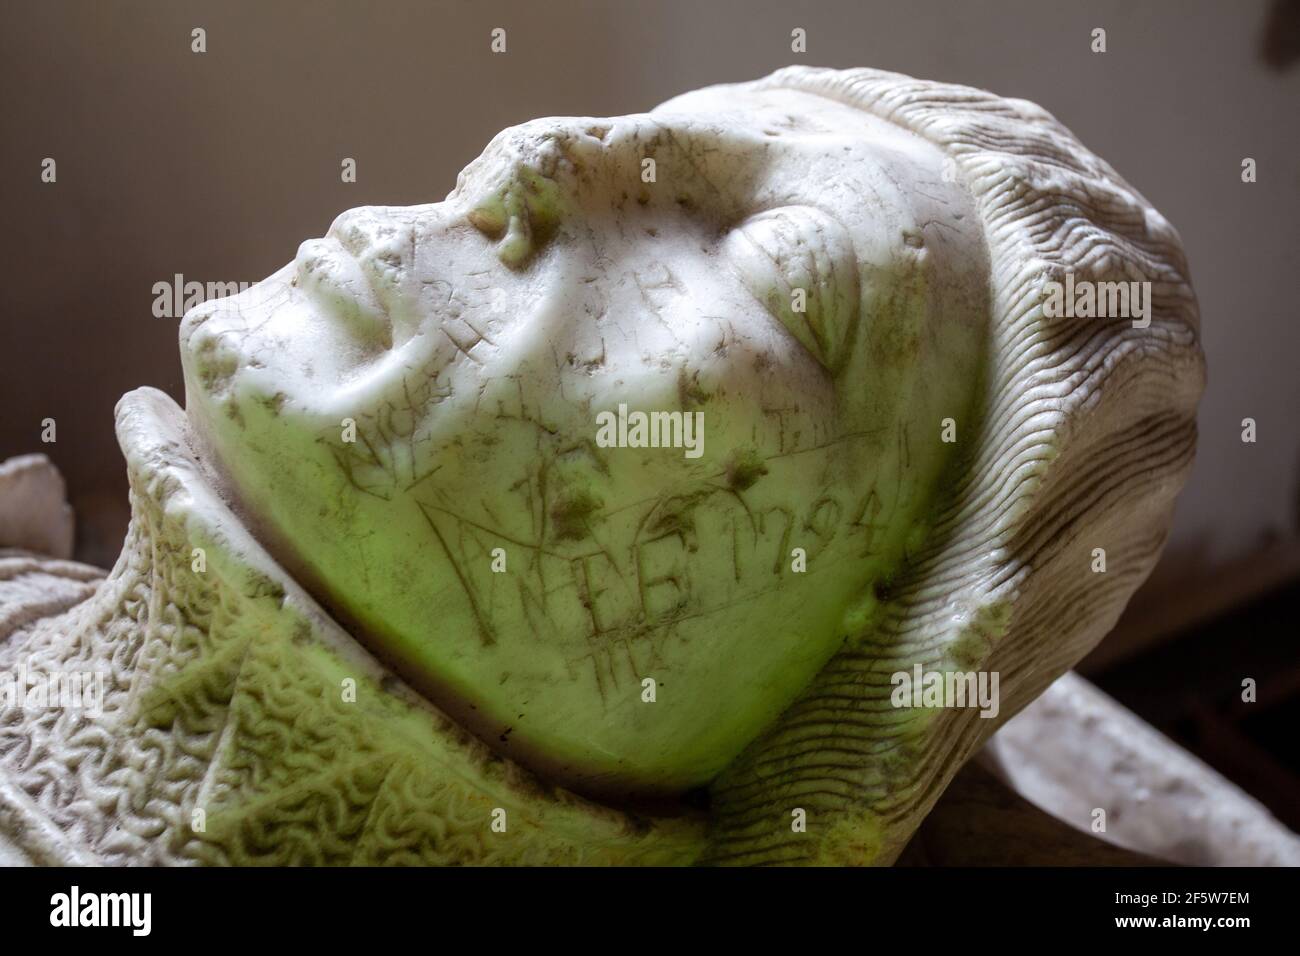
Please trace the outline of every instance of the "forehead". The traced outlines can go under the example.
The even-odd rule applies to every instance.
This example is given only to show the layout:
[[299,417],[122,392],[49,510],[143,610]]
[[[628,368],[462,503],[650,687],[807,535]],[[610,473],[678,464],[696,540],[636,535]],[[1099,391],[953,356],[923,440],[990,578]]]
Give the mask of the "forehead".
[[[647,114],[625,120],[669,129],[681,144],[706,145],[718,156],[705,164],[726,178],[746,181],[749,211],[789,204],[815,205],[839,220],[859,239],[859,252],[884,260],[895,240],[916,239],[926,223],[963,221],[962,233],[973,229],[969,194],[944,172],[948,157],[938,146],[905,128],[864,110],[809,92],[739,84],[701,89],[671,99]],[[744,169],[753,176],[727,174]]]
[[850,223],[864,215],[876,221],[883,212],[899,228],[907,228],[964,203],[967,197],[943,175],[947,156],[937,145],[900,126],[864,110],[822,96],[798,90],[758,88],[750,83],[697,89],[666,102],[648,114],[627,119],[669,129],[684,145],[706,143],[722,156],[708,165],[753,168],[757,187],[751,198],[763,205],[785,202],[808,202],[825,208]]
[[658,123],[680,126],[686,132],[696,129],[726,130],[794,144],[806,143],[810,148],[826,148],[832,140],[873,143],[880,149],[929,156],[941,155],[937,147],[913,133],[874,114],[829,98],[798,90],[759,88],[748,83],[710,87],[690,92],[669,100],[654,109],[648,116]]

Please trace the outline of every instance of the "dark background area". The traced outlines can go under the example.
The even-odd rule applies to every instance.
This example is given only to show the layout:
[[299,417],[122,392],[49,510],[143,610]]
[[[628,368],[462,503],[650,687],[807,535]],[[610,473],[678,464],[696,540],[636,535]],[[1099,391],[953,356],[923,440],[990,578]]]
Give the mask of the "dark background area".
[[[1299,13],[1288,2],[947,2],[912,0],[908,3],[664,0],[655,3],[281,0],[277,2],[5,2],[0,17],[0,458],[40,450],[63,470],[78,517],[78,558],[110,566],[120,546],[128,515],[124,469],[112,430],[113,405],[124,391],[151,384],[183,400],[174,318],[153,317],[154,283],[173,279],[250,283],[271,273],[348,207],[441,200],[461,170],[501,128],[541,115],[634,113],[701,84],[752,79],[788,63],[879,67],[1032,99],[1051,111],[1140,190],[1181,230],[1200,301],[1210,382],[1200,413],[1201,445],[1164,559],[1117,629],[1081,669],[1103,687],[1247,787],[1294,827],[1300,827],[1296,743],[1300,674],[1295,617],[1300,601],[1300,386],[1295,284],[1300,271]],[[1260,703],[1240,704],[1240,680],[1258,680]],[[494,26],[508,30],[505,55],[488,48]],[[342,158],[357,160],[357,183],[340,182]],[[793,28],[807,30],[807,54],[790,52]],[[57,160],[57,184],[40,182],[43,158]],[[1244,157],[1258,161],[1258,183],[1240,181]],[[1258,443],[1240,441],[1245,416],[1258,422]],[[207,53],[190,52],[194,27],[206,29]],[[57,443],[40,442],[44,418],[57,420]],[[1107,53],[1089,49],[1095,27],[1107,30]]]

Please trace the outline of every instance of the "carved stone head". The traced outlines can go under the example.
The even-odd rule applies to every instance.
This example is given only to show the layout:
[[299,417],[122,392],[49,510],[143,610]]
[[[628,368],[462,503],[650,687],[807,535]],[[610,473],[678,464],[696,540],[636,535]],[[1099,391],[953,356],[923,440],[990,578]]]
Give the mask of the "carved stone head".
[[[373,652],[480,738],[547,778],[606,800],[671,800],[696,787],[712,790],[716,859],[781,859],[788,829],[769,824],[797,805],[839,821],[824,840],[888,849],[995,724],[970,710],[894,708],[891,675],[916,667],[1001,672],[1001,719],[1015,712],[1098,641],[1154,561],[1194,443],[1194,407],[1203,383],[1195,304],[1177,234],[1141,196],[1038,106],[877,71],[791,68],[754,83],[703,89],[636,116],[536,120],[500,133],[440,204],[352,209],[261,285],[189,312],[181,329],[189,417],[205,460],[258,538]],[[1048,288],[1085,283],[1148,283],[1148,316],[1053,317]],[[1089,569],[1094,548],[1110,555],[1105,574]]]

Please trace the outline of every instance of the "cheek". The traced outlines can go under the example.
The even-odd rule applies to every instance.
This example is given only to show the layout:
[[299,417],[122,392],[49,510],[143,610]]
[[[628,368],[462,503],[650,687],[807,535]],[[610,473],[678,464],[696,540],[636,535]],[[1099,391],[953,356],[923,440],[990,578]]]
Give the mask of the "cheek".
[[[630,410],[682,412],[702,416],[703,455],[683,462],[681,455],[659,450],[641,454],[620,452],[612,457],[636,461],[641,483],[669,487],[684,480],[731,481],[727,476],[740,468],[742,485],[748,463],[807,450],[834,438],[842,429],[832,376],[753,297],[729,268],[713,259],[697,257],[674,262],[674,281],[631,289],[607,285],[602,292],[605,307],[600,321],[570,325],[571,337],[566,340],[555,384],[536,396],[537,406],[551,409],[550,420],[571,422],[578,430],[571,437],[577,441],[593,439],[596,413],[625,403]],[[643,266],[641,279],[652,271]]]

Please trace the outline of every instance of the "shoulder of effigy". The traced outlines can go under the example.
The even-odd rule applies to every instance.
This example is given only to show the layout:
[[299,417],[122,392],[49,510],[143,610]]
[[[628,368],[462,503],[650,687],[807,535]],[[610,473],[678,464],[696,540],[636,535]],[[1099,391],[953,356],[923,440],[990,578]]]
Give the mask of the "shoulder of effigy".
[[92,596],[105,575],[103,570],[77,562],[54,558],[18,549],[0,549],[0,647],[18,642],[23,634],[72,610]]

